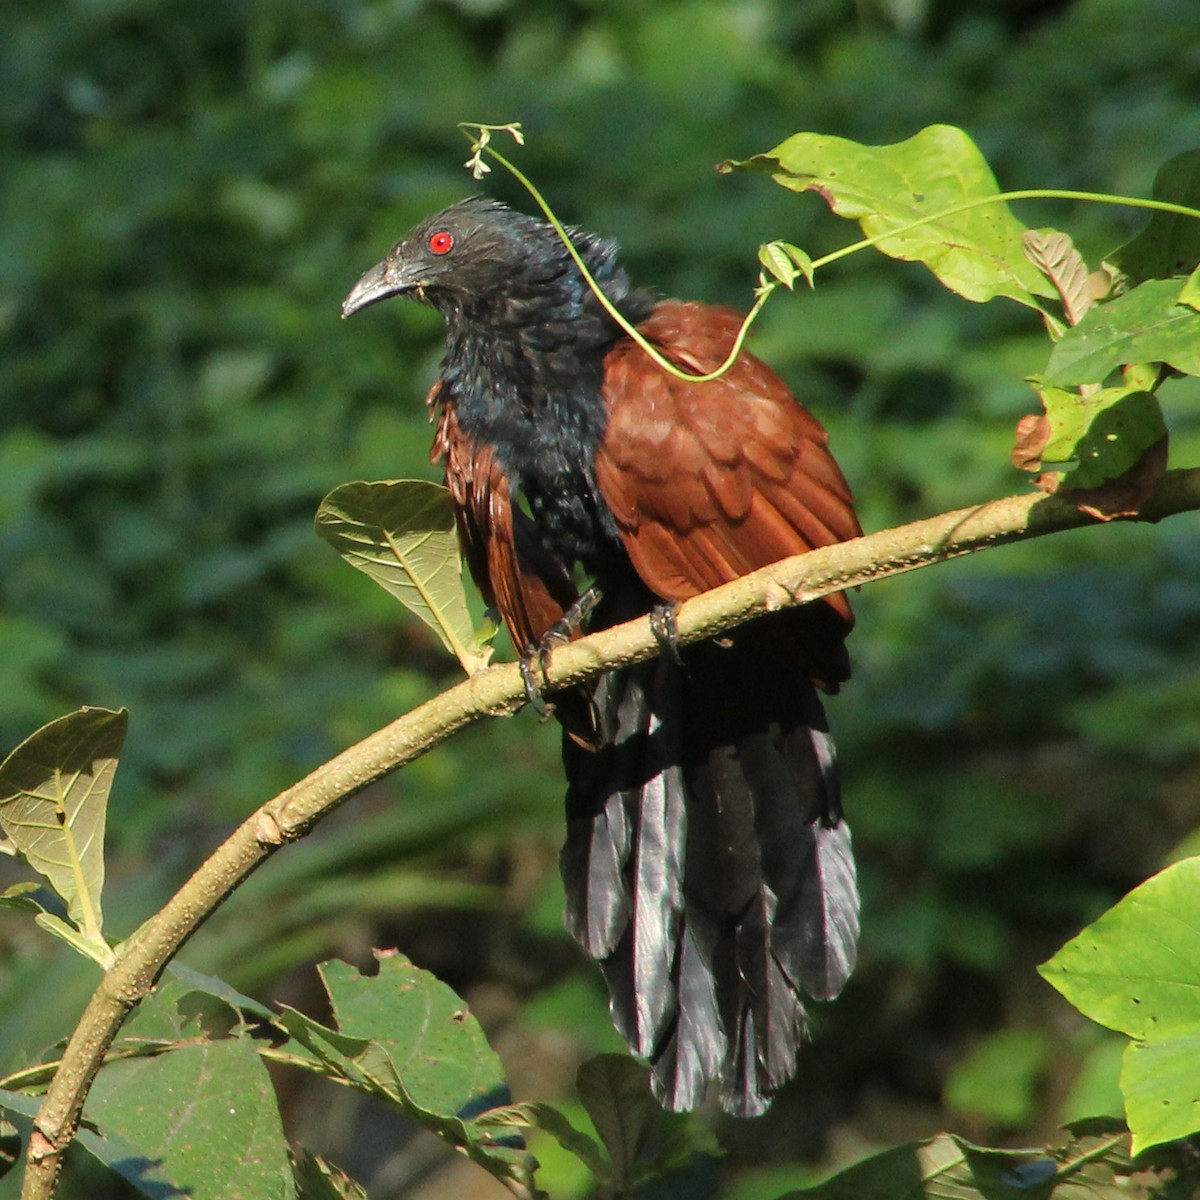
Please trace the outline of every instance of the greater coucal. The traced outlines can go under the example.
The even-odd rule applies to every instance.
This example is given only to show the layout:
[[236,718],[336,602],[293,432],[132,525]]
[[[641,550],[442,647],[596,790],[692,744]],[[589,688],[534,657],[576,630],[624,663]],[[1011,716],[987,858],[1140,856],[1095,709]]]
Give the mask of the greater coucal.
[[[446,356],[428,401],[437,425],[432,458],[443,461],[468,568],[487,601],[498,609],[518,650],[530,653],[578,601],[577,567],[595,582],[588,628],[597,630],[695,595],[764,565],[860,533],[848,485],[827,449],[826,433],[773,372],[747,352],[717,381],[695,384],[663,372],[605,313],[550,224],[476,196],[423,221],[358,281],[344,302],[344,316],[392,295],[409,295],[436,307],[446,320]],[[770,614],[728,636],[605,675],[585,698],[569,697],[559,705],[567,779],[567,836],[561,859],[569,929],[608,977],[613,1019],[635,1053],[651,1060],[654,1093],[670,1109],[691,1109],[715,1079],[726,1111],[759,1114],[793,1073],[806,1019],[802,996],[835,997],[854,967],[859,904],[849,829],[843,820],[833,746],[816,688],[834,692],[850,672],[843,641],[854,619],[841,593],[804,607]],[[609,299],[669,359],[690,374],[710,371],[726,357],[741,322],[733,310],[664,299],[632,288],[612,241],[571,229],[571,239]]]

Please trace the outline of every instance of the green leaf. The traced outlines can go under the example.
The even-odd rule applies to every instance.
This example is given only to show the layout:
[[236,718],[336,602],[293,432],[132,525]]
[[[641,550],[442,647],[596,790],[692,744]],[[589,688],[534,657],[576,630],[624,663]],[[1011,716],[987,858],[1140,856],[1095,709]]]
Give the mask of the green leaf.
[[954,1135],[942,1134],[927,1140],[896,1147],[854,1165],[818,1185],[789,1192],[780,1200],[934,1200],[1032,1200],[1128,1200],[1128,1187],[1123,1178],[1131,1169],[1125,1146],[1128,1136],[1117,1122],[1086,1122],[1074,1128],[1065,1144],[1046,1150],[1000,1150],[976,1146]]
[[958,128],[937,124],[898,144],[874,147],[826,135],[799,132],[768,153],[740,162],[725,163],[722,168],[767,171],[782,185],[797,191],[813,190],[822,196],[838,215],[858,221],[868,237],[882,236],[877,249],[895,258],[925,263],[947,287],[970,300],[983,301],[1003,295],[1040,310],[1039,297],[1055,296],[1055,290],[1026,257],[1021,239],[1026,230],[1003,203],[987,200],[1000,193],[990,167],[968,135]]
[[1086,1016],[1139,1040],[1127,1048],[1121,1075],[1128,1122],[1134,1137],[1134,1152],[1200,1130],[1200,965],[1200,858],[1188,858],[1165,869],[1125,897],[1040,968],[1043,976]]
[[549,1104],[538,1102],[502,1106],[489,1110],[477,1117],[477,1123],[484,1127],[503,1128],[537,1129],[549,1134],[564,1149],[573,1154],[584,1163],[597,1179],[609,1179],[611,1174],[611,1163],[606,1153],[594,1139],[574,1127],[563,1113]]
[[174,977],[186,988],[204,993],[223,1002],[236,1012],[251,1015],[264,1021],[274,1021],[275,1015],[271,1009],[239,991],[221,979],[195,970],[180,962],[176,961],[167,965],[166,973]]
[[316,516],[316,533],[334,547],[351,565],[367,574],[432,628],[448,650],[456,656],[468,674],[487,666],[489,651],[479,644],[470,620],[463,583],[453,507],[446,488],[421,480],[348,483],[335,489],[324,498]]
[[763,244],[759,249],[759,260],[770,275],[790,289],[793,289],[796,278],[803,275],[810,287],[814,286],[813,268],[811,256],[797,246],[781,241]]
[[1165,437],[1167,432],[1160,404],[1152,393],[1117,387],[1099,390],[1086,396],[1060,388],[1038,388],[1049,423],[1049,435],[1039,457],[1048,464],[1079,464],[1068,480],[1072,487],[1094,488],[1129,471],[1149,448]]
[[170,1183],[196,1200],[227,1200],[234,1195],[253,1196],[258,1200],[292,1200],[295,1192],[286,1143],[271,1081],[256,1050],[246,1041],[236,1038],[187,1046],[156,1057],[119,1061],[104,1066],[94,1083],[84,1114],[105,1136],[112,1134],[136,1148],[140,1159],[141,1188]]
[[[1154,211],[1146,226],[1136,237],[1108,256],[1113,264],[1133,280],[1163,279],[1191,274],[1200,262],[1200,220],[1182,214]],[[1168,160],[1158,171],[1152,189],[1153,199],[1199,208],[1200,204],[1200,149],[1183,152]]]
[[647,1069],[626,1055],[604,1054],[590,1059],[579,1068],[576,1081],[580,1100],[591,1118],[612,1161],[614,1180],[619,1187],[625,1187],[634,1177],[637,1162],[660,1117],[661,1111],[650,1094]]
[[78,952],[91,959],[106,969],[114,962],[114,952],[102,938],[91,938],[86,935],[56,915],[48,912],[41,912],[34,917],[36,924],[47,932],[65,942]]
[[[206,1002],[212,1004],[212,998],[201,992],[196,991],[179,979],[165,973],[121,1027],[119,1037],[122,1042],[168,1043],[195,1036],[199,1030],[194,1019],[197,1011],[203,1011]],[[231,1025],[233,1014],[226,1009]]]
[[325,963],[319,968],[340,1026],[337,1032],[283,1006],[281,1023],[324,1073],[394,1102],[401,1110],[499,1178],[536,1193],[533,1181],[534,1161],[524,1148],[510,1144],[487,1123],[471,1119],[508,1095],[498,1058],[486,1043],[478,1023],[451,989],[398,954],[382,957],[378,976],[363,976],[345,963]]
[[1178,296],[1178,303],[1189,307],[1200,312],[1200,268],[1196,269],[1188,277]]
[[279,1022],[289,1035],[288,1052],[296,1063],[363,1090],[375,1092],[385,1098],[396,1100],[397,1094],[393,1069],[384,1051],[366,1039],[349,1037],[327,1027],[286,1005],[280,1005]]
[[293,1169],[296,1182],[297,1200],[368,1200],[366,1189],[331,1163],[301,1148],[293,1157]]
[[1135,1155],[1152,1146],[1200,1131],[1200,1022],[1189,1033],[1156,1040],[1132,1042],[1126,1048],[1121,1076],[1121,1087],[1125,1097],[1127,1120],[1133,1137],[1132,1150]]
[[32,893],[39,891],[42,885],[31,881],[14,884],[0,894],[0,908],[5,908],[38,914],[46,911],[43,905],[33,897]]
[[108,796],[127,728],[127,711],[84,708],[48,723],[22,743],[0,765],[0,827],[34,869],[42,873],[67,904],[68,913],[88,943],[98,946],[102,939],[101,895],[104,879],[103,843]]
[[1105,304],[1094,307],[1054,345],[1044,379],[1047,385],[1063,387],[1102,382],[1111,372],[1126,364],[1164,362],[1187,374],[1200,374],[1200,313],[1179,302],[1180,284],[1178,280],[1151,280]]
[[[129,1182],[140,1192],[154,1200],[163,1200],[182,1194],[167,1182],[139,1148],[112,1134],[102,1135],[83,1125],[75,1133],[74,1142],[98,1162]],[[35,1118],[43,1098],[0,1088],[0,1108],[31,1121]]]
[[1200,920],[1200,857],[1173,864],[1133,891],[1068,943],[1039,969],[1044,978],[1090,1019],[1135,1038],[1150,1039],[1200,1026]]
[[377,976],[364,976],[348,964],[333,961],[319,967],[341,1034],[373,1041],[386,1050],[411,1101],[423,1111],[449,1117],[480,1109],[482,1103],[505,1087],[502,1065],[467,1006],[447,985],[398,954],[380,958]]

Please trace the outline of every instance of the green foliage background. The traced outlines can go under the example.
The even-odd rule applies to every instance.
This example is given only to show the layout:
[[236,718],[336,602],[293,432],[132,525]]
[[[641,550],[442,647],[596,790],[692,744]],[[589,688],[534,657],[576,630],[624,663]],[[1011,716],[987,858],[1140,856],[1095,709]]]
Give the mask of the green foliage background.
[[[474,190],[454,122],[522,120],[530,140],[520,159],[566,219],[619,237],[635,277],[679,296],[748,305],[758,243],[779,236],[819,253],[852,237],[821,205],[754,178],[716,176],[715,162],[765,150],[800,128],[888,143],[939,120],[967,128],[1008,187],[1054,186],[1146,194],[1161,161],[1200,142],[1200,14],[1193,0],[987,0],[967,6],[932,0],[457,1],[12,0],[0,9],[0,746],[82,703],[131,708],[130,733],[110,815],[110,921],[130,931],[237,818],[327,756],[457,676],[429,634],[312,535],[317,501],[341,481],[429,474],[423,397],[440,354],[437,318],[415,306],[386,308],[343,326],[337,308],[348,286],[417,218]],[[1032,970],[1090,917],[1162,864],[1198,824],[1200,564],[1193,517],[1161,527],[1084,531],[890,581],[860,596],[855,679],[831,708],[864,877],[866,928],[862,967],[844,998],[817,1014],[803,1078],[762,1122],[721,1126],[729,1157],[681,1184],[678,1194],[753,1197],[774,1163],[793,1187],[817,1164],[949,1126],[976,1136],[1028,1138],[1115,1103],[1116,1044],[1072,1014]],[[316,990],[309,962],[335,954],[365,963],[369,946],[396,944],[465,993],[494,1037],[521,1097],[561,1092],[583,1053],[613,1047],[597,976],[560,934],[554,864],[560,826],[556,734],[527,715],[472,732],[355,802],[313,840],[270,864],[191,947],[186,960],[264,995],[303,1004]],[[1021,378],[1046,362],[1037,318],[1013,305],[972,306],[948,296],[921,271],[861,255],[824,274],[816,292],[772,301],[753,343],[826,423],[870,529],[1027,487],[1007,459],[1015,420],[1037,404]],[[0,924],[0,1072],[30,1060],[72,1026],[93,970],[20,925]],[[294,1093],[285,1108],[292,1126],[384,1195],[416,1195],[419,1153],[367,1113]],[[1090,262],[1128,238],[1144,218],[1113,209],[1022,207],[1023,220],[1069,228]],[[1166,391],[1176,464],[1197,463],[1200,438],[1184,387]],[[524,204],[506,180],[489,177],[496,194]]]

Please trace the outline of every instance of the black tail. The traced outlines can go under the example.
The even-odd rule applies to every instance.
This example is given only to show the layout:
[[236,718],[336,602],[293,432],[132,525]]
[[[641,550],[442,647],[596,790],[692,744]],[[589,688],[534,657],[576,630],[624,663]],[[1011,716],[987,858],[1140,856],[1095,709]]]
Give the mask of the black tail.
[[614,1020],[635,1053],[651,1060],[654,1093],[666,1107],[683,1111],[698,1105],[709,1082],[720,1081],[722,1106],[734,1115],[754,1116],[767,1109],[773,1093],[793,1076],[806,1018],[801,993],[823,1000],[837,995],[854,967],[858,929],[858,899],[849,829],[842,817],[833,745],[819,698],[793,648],[804,612],[778,613],[738,632],[725,644],[706,643],[683,650],[681,666],[666,657],[604,676],[596,691],[602,747],[591,751],[564,737],[568,830],[560,864],[567,892],[567,926],[589,954],[603,962]]

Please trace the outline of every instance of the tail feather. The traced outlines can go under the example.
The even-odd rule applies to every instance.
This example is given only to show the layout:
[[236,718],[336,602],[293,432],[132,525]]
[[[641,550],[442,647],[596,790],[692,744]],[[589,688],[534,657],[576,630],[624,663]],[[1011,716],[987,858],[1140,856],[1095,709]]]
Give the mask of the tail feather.
[[[675,1018],[649,1057],[653,1065],[650,1082],[653,1094],[664,1107],[676,1111],[686,1111],[699,1106],[709,1082],[719,1076],[727,1053],[727,1040],[720,1010],[715,966],[718,929],[704,914],[692,911],[683,922],[674,981],[674,993],[677,1001]],[[605,972],[611,981],[613,973],[610,964]]]
[[685,794],[673,735],[678,723],[652,712],[649,721],[649,742],[665,750],[641,792],[634,852],[632,967],[638,1036],[632,1043],[636,1053],[649,1056],[677,1009],[677,992],[672,978],[677,957],[683,911],[682,892],[686,819]]
[[605,676],[595,695],[602,747],[594,751],[564,738],[568,779],[568,835],[562,858],[569,927],[588,952],[603,962],[615,1022],[634,1052],[651,1059],[654,1094],[670,1109],[694,1108],[710,1082],[719,1082],[723,1107],[738,1115],[764,1112],[774,1092],[792,1077],[805,1027],[804,993],[822,1000],[837,995],[853,968],[858,930],[858,900],[849,830],[842,818],[834,752],[821,704],[807,676],[787,655],[787,622],[766,620],[736,634],[729,649],[707,643],[684,650],[682,667],[665,658]]
[[674,664],[652,663],[604,676],[595,694],[601,749],[593,753],[567,737],[563,743],[569,781],[567,835],[560,862],[567,893],[567,926],[592,956],[614,964],[610,980],[614,1021],[636,1054],[650,1057],[677,1011],[677,994],[673,979],[681,936],[683,861],[686,832],[685,790],[680,757],[677,688],[660,677],[670,675]]

